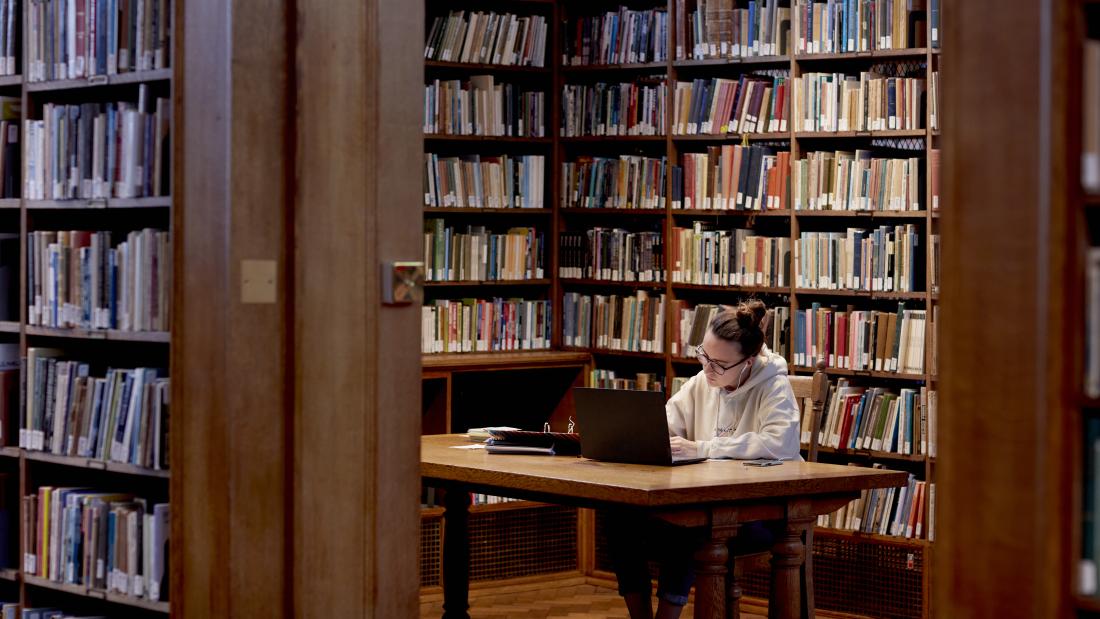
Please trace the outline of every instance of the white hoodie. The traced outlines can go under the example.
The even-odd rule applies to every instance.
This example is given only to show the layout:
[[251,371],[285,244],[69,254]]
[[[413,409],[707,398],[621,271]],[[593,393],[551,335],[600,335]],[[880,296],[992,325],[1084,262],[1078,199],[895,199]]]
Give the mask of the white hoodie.
[[700,457],[716,458],[800,460],[800,421],[799,410],[787,377],[787,364],[784,358],[771,352],[764,346],[756,357],[748,381],[732,392],[708,385],[702,370],[691,379],[665,404],[670,435],[696,441]]

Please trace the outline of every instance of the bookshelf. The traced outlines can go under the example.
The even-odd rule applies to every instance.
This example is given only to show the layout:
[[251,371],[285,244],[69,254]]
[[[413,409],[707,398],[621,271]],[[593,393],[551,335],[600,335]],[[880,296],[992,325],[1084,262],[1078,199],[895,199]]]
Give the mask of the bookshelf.
[[[37,4],[17,2],[16,37],[24,46],[13,53],[19,74],[0,77],[0,94],[17,99],[21,115],[16,121],[20,172],[14,185],[16,197],[0,199],[0,232],[18,237],[18,258],[4,258],[3,268],[12,273],[10,288],[2,292],[18,299],[18,312],[0,323],[0,343],[17,347],[19,357],[26,360],[29,348],[48,348],[60,350],[62,359],[90,364],[89,377],[104,377],[106,368],[163,368],[167,374],[171,339],[167,317],[153,330],[150,324],[101,324],[96,328],[33,325],[30,314],[32,266],[28,239],[33,233],[77,230],[112,232],[109,248],[114,249],[132,230],[155,229],[171,235],[172,191],[170,141],[160,142],[157,136],[173,134],[170,110],[174,92],[171,48],[175,38],[155,17],[170,11],[168,1],[147,3],[148,69],[71,79],[31,80],[27,59],[34,41],[20,33]],[[147,500],[149,515],[154,504],[169,503],[170,466],[132,464],[133,452],[117,460],[102,454],[72,455],[81,450],[61,447],[65,454],[19,446],[24,413],[18,383],[28,381],[25,362],[14,392],[6,410],[0,450],[0,471],[5,477],[3,501],[9,514],[3,535],[10,555],[0,558],[0,601],[21,607],[52,607],[69,612],[92,612],[107,616],[166,617],[171,611],[165,578],[160,599],[124,594],[113,588],[66,583],[61,576],[45,577],[25,571],[26,535],[27,502],[21,498],[36,494],[41,486],[76,487],[127,494]],[[51,106],[99,104],[100,121],[88,116],[85,130],[102,121],[100,140],[110,128],[105,105],[121,101],[137,104],[140,96],[146,107],[134,110],[162,124],[145,124],[148,154],[153,156],[159,147],[164,156],[158,169],[148,160],[149,179],[136,192],[108,185],[92,199],[87,185],[67,199],[27,199],[22,181],[29,180],[26,121],[41,120]],[[89,149],[80,165],[88,183],[94,183],[93,161],[99,154]],[[146,407],[144,420],[152,424],[154,413]],[[164,116],[154,116],[158,102],[163,106]],[[133,115],[134,128],[147,119]],[[94,134],[81,135],[90,145]],[[158,185],[152,174],[164,174]],[[171,270],[159,274],[170,279]],[[120,122],[125,114],[116,108]]]
[[1067,69],[1082,77],[1076,88],[1069,88],[1066,115],[1071,119],[1079,118],[1081,130],[1068,132],[1067,149],[1070,166],[1080,162],[1080,168],[1070,167],[1066,207],[1069,221],[1076,225],[1068,245],[1072,277],[1083,285],[1070,287],[1081,291],[1067,293],[1067,300],[1071,305],[1070,317],[1077,319],[1069,327],[1072,332],[1079,328],[1081,346],[1072,351],[1078,358],[1071,361],[1068,367],[1081,369],[1077,374],[1084,379],[1071,383],[1069,400],[1072,454],[1071,467],[1073,474],[1071,544],[1071,590],[1067,601],[1079,617],[1100,617],[1100,593],[1097,589],[1096,498],[1095,490],[1100,468],[1096,453],[1100,438],[1096,428],[1100,420],[1100,394],[1095,392],[1095,369],[1092,360],[1098,343],[1093,330],[1097,296],[1095,285],[1096,267],[1090,254],[1100,245],[1100,214],[1096,207],[1100,202],[1100,188],[1096,187],[1095,172],[1097,100],[1094,93],[1100,82],[1100,67],[1097,63],[1097,42],[1100,38],[1100,4],[1085,1],[1070,3],[1069,11],[1073,26]]
[[[673,378],[693,376],[699,363],[672,353],[671,344],[678,320],[666,303],[659,352],[564,344],[565,294],[630,296],[640,292],[673,303],[727,303],[758,295],[770,306],[789,306],[792,315],[817,303],[842,309],[894,311],[900,302],[927,313],[922,372],[887,372],[829,368],[828,374],[868,386],[934,387],[932,314],[939,299],[928,285],[932,266],[931,237],[938,233],[938,210],[932,209],[932,190],[927,171],[930,152],[939,148],[939,131],[932,128],[925,99],[919,99],[919,128],[830,131],[805,131],[788,122],[786,129],[718,134],[684,134],[673,131],[673,86],[678,82],[757,75],[784,75],[789,81],[814,72],[856,73],[874,68],[886,75],[917,77],[929,84],[940,63],[940,50],[928,44],[931,35],[928,17],[909,25],[923,29],[913,47],[842,53],[800,53],[791,45],[775,54],[716,59],[677,54],[676,10],[682,6],[690,13],[697,5],[692,1],[623,2],[632,12],[663,11],[668,21],[663,60],[610,63],[594,57],[587,65],[576,60],[583,47],[575,44],[577,21],[619,10],[620,2],[584,3],[577,0],[561,0],[550,3],[499,2],[492,5],[499,11],[521,12],[542,11],[551,18],[547,70],[527,71],[526,80],[547,87],[547,137],[527,145],[517,138],[459,138],[465,152],[475,152],[479,143],[508,152],[549,143],[548,157],[545,194],[549,229],[546,294],[553,312],[552,349],[590,356],[590,369],[610,369],[629,379],[635,371],[659,375],[668,392]],[[866,149],[875,157],[918,159],[920,168],[918,209],[861,211],[795,210],[791,201],[783,210],[726,210],[674,207],[672,167],[683,167],[683,155],[725,145],[763,145],[789,151],[792,162],[809,152]],[[722,286],[672,281],[671,234],[698,221],[723,229],[744,228],[756,234],[787,240],[792,248],[804,232],[837,232],[846,228],[914,225],[918,238],[914,291],[881,291],[802,288],[795,283],[793,260],[785,284]],[[562,275],[566,260],[559,242],[564,235],[596,228],[620,228],[630,233],[659,232],[663,240],[662,277],[657,281],[638,281]],[[657,87],[663,79],[666,89],[664,127],[629,128],[627,135],[588,135],[576,130],[566,137],[566,87],[633,84],[636,92]],[[619,203],[582,205],[568,195],[564,165],[600,160],[606,165],[644,165],[645,160],[664,160],[663,179],[656,191],[664,199],[657,209]],[[925,530],[916,540],[820,529],[822,537],[854,544],[894,544],[920,552],[918,590],[904,602],[919,607],[914,616],[931,617],[929,558],[933,545]],[[902,455],[864,450],[822,449],[822,461],[880,464],[913,472],[920,481],[935,482],[932,456]],[[468,65],[446,66],[447,74],[473,76],[479,71],[494,73],[497,68]],[[426,153],[450,139],[430,134],[425,141]],[[429,0],[427,30],[443,8]],[[426,62],[426,79],[442,73],[445,68]],[[788,356],[791,373],[811,373]],[[867,591],[871,597],[892,595],[886,587]],[[456,6],[475,12],[484,6],[472,1]],[[474,213],[462,213],[463,221],[479,221],[480,208]],[[425,208],[425,217],[434,217],[444,209]],[[432,368],[434,355],[423,356],[425,370]],[[516,287],[516,294],[532,294],[529,288]],[[734,1],[734,8],[747,8],[747,2]],[[789,329],[784,336],[789,345],[794,337]],[[777,3],[788,8],[797,1]],[[429,298],[437,292],[429,284]],[[485,226],[495,221],[485,216]],[[829,608],[819,598],[819,608]]]

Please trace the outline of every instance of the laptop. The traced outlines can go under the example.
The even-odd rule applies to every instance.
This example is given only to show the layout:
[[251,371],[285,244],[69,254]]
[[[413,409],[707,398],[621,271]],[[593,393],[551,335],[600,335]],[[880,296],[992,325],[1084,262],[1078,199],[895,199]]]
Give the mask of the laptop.
[[588,388],[573,388],[581,446],[581,455],[587,458],[612,462],[669,466],[702,462],[705,458],[676,459],[672,457],[665,411],[665,394],[659,392]]

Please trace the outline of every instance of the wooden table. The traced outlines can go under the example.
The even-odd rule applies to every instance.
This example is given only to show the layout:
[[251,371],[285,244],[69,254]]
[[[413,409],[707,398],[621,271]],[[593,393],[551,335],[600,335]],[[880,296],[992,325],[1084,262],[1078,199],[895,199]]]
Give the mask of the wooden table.
[[425,484],[452,490],[445,495],[443,566],[445,619],[468,618],[469,542],[467,528],[470,491],[588,508],[633,507],[682,526],[708,526],[710,539],[696,555],[697,569],[695,619],[724,619],[727,615],[727,541],[736,534],[741,523],[763,520],[785,520],[785,533],[773,547],[770,617],[784,619],[813,616],[813,596],[804,596],[799,583],[804,554],[803,533],[812,528],[818,515],[834,512],[867,489],[904,486],[907,474],[879,469],[801,462],[769,467],[745,467],[738,461],[713,461],[678,467],[616,464],[564,456],[493,455],[481,450],[453,448],[471,443],[462,435],[422,436],[420,471]]

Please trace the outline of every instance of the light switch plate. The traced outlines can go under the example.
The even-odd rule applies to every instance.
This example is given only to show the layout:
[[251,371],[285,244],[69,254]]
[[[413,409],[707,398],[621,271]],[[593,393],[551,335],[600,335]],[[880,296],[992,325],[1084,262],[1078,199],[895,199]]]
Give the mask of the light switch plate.
[[277,264],[275,260],[242,260],[241,267],[241,302],[247,304],[272,304],[276,302],[277,296],[276,276],[277,270]]
[[382,265],[382,289],[383,303],[389,305],[421,304],[423,299],[423,289],[424,273],[423,262],[417,261],[385,261]]

